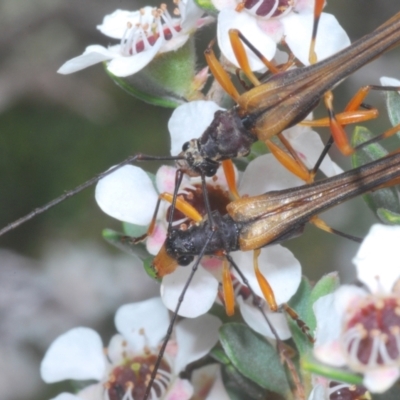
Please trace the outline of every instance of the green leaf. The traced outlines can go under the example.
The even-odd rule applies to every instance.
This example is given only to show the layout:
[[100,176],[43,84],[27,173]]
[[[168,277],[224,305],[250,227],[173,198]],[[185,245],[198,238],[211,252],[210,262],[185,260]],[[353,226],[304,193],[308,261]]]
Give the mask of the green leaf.
[[236,307],[235,312],[236,313],[232,316],[228,316],[226,313],[225,307],[219,304],[215,303],[214,303],[212,307],[209,311],[210,314],[215,316],[222,321],[222,323],[243,322],[243,320],[239,311]]
[[225,388],[231,400],[263,400],[271,398],[268,394],[267,390],[262,388],[258,385],[249,379],[245,377],[231,364],[227,365],[221,367],[222,378]]
[[287,397],[290,393],[290,389],[284,368],[281,363],[278,355],[276,349],[272,346],[261,336],[257,334],[244,324],[232,323],[223,325],[220,329],[220,341],[227,355],[236,369],[244,376],[263,388]]
[[102,234],[103,238],[108,242],[119,249],[131,255],[138,257],[143,260],[149,257],[149,255],[144,245],[142,244],[138,244],[134,245],[127,240],[127,235],[110,229],[103,229]]
[[190,37],[186,44],[175,51],[171,51],[159,54],[144,68],[140,71],[130,76],[122,78],[112,75],[106,68],[106,72],[114,81],[118,85],[129,93],[142,100],[148,103],[168,108],[174,108],[199,95],[193,88],[193,84],[196,73],[196,56],[193,37]]
[[[331,273],[321,278],[312,288],[307,278],[303,277],[302,281],[296,293],[289,302],[289,304],[298,314],[301,320],[305,323],[309,330],[309,333],[312,335],[316,327],[316,322],[313,310],[313,304],[319,298],[334,291],[339,285],[339,281],[337,273]],[[300,358],[308,356],[313,348],[313,345],[307,336],[300,328],[297,323],[288,317],[288,321],[292,336],[293,341],[294,341],[299,352]]]
[[[394,126],[400,124],[400,94],[396,91],[386,91],[385,94],[386,98],[386,102],[388,114],[390,120],[393,127]],[[399,132],[396,134],[399,135]]]
[[[387,150],[379,143],[373,143],[369,145],[364,147],[363,147],[355,152],[352,157],[352,163],[354,168],[355,168],[375,160],[382,158],[388,154]],[[352,139],[352,145],[355,147],[373,138],[375,135],[370,131],[366,128],[362,126],[356,126],[353,132]]]
[[[309,314],[311,289],[311,285],[306,277],[303,277],[298,289],[295,295],[291,299],[288,304],[296,311],[302,321],[308,326],[307,317]],[[287,316],[288,323],[292,334],[292,338],[295,343],[300,355],[308,354],[308,353],[312,348],[312,344],[306,335],[301,330],[297,323]],[[311,329],[310,332],[314,332]]]
[[309,306],[307,311],[306,322],[310,328],[312,332],[316,330],[316,321],[314,313],[313,308],[314,303],[321,297],[332,293],[339,287],[340,283],[339,277],[337,272],[333,272],[324,276],[317,282],[312,290],[309,300]]
[[145,234],[147,230],[147,226],[138,225],[130,224],[132,223],[123,222],[122,224],[125,235],[133,237],[139,237]]
[[[395,223],[396,215],[400,213],[400,202],[398,192],[395,187],[388,187],[362,196],[368,206],[383,223]],[[353,167],[357,167],[386,156],[389,153],[378,143],[374,143],[358,150],[352,157]],[[363,127],[356,127],[353,134],[352,144],[355,146],[372,138],[373,134],[367,129]]]
[[304,358],[301,362],[302,369],[314,374],[325,377],[331,380],[336,381],[357,385],[362,385],[363,377],[349,371],[332,367],[318,362],[313,359],[309,358]]
[[400,225],[400,214],[398,213],[393,212],[384,208],[378,208],[376,212],[377,212],[377,215],[381,221],[387,224],[396,225]]

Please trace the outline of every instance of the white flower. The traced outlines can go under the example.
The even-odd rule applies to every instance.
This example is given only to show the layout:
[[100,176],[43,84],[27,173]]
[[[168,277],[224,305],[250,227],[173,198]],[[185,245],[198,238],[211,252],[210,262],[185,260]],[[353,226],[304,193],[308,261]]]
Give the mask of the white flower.
[[[313,21],[314,0],[295,0],[291,2],[284,0],[267,1],[263,0],[242,2],[238,0],[212,0],[214,6],[220,11],[218,16],[217,35],[220,49],[227,59],[234,65],[239,66],[234,55],[229,39],[228,33],[229,29],[238,29],[269,61],[275,56],[277,49],[277,44],[283,40],[287,43],[291,51],[304,65],[308,65],[310,43]],[[316,45],[317,60],[321,60],[348,46],[350,41],[347,35],[334,16],[326,13],[322,13],[319,24]],[[264,70],[264,64],[248,49],[247,53],[252,71]],[[242,4],[245,6],[239,12],[235,9]]]
[[97,27],[101,32],[109,37],[120,40],[120,44],[114,45],[107,48],[100,45],[92,45],[87,47],[83,54],[68,61],[57,71],[62,74],[69,74],[107,60],[107,69],[115,76],[124,77],[134,74],[143,68],[159,53],[175,50],[184,45],[193,31],[211,21],[210,17],[201,19],[203,11],[195,5],[194,0],[182,0],[175,3],[178,7],[175,12],[180,18],[172,18],[163,4],[159,9],[147,6],[137,11],[132,12],[123,10],[117,10],[113,13],[104,17],[103,23]]
[[[115,335],[111,340],[106,354],[104,353],[100,336],[94,331],[88,328],[75,328],[58,337],[51,345],[46,353],[41,365],[41,376],[45,382],[51,383],[67,379],[82,380],[94,379],[100,382],[84,389],[76,395],[64,393],[57,396],[56,400],[112,399],[117,397],[132,400],[142,397],[157,356],[158,350],[169,324],[169,314],[158,297],[141,302],[121,306],[115,317],[115,323],[120,334]],[[220,321],[212,316],[206,315],[198,319],[181,321],[175,325],[174,338],[169,343],[152,389],[150,399],[171,399],[174,395],[181,400],[190,398],[194,390],[188,381],[178,378],[178,374],[187,364],[205,356],[217,341]]]
[[314,311],[317,319],[316,342],[314,352],[316,357],[322,361],[337,366],[345,366],[364,375],[363,385],[372,392],[384,392],[400,377],[400,299],[397,285],[400,277],[400,264],[398,256],[397,247],[400,240],[400,227],[392,226],[374,225],[365,239],[353,261],[356,266],[358,279],[365,285],[368,290],[350,285],[341,286],[335,293],[320,298],[314,305]]

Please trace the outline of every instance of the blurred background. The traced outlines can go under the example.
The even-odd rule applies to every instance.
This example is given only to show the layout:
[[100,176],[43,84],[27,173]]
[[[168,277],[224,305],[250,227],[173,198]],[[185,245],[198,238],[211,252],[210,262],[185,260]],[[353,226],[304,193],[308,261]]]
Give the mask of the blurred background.
[[[65,61],[82,53],[86,46],[96,43],[106,45],[111,43],[95,29],[105,16],[118,8],[135,10],[148,3],[131,0],[0,0],[0,228],[130,155],[139,152],[155,155],[169,154],[169,140],[167,124],[171,111],[139,102],[116,86],[106,75],[101,64],[66,77],[55,73]],[[119,229],[119,223],[106,216],[97,208],[91,188],[0,238],[0,396],[1,400],[48,399],[59,391],[59,385],[47,386],[40,381],[39,364],[44,352],[53,339],[71,327],[82,325],[100,329],[106,342],[113,332],[112,317],[119,305],[157,295],[159,288],[144,273],[138,260],[116,251],[101,239],[101,230],[106,227]],[[315,280],[326,271],[339,270],[343,280],[354,280],[351,262],[358,246],[344,239],[330,236],[311,227],[301,237],[286,244],[301,261],[307,276]],[[331,0],[324,11],[334,13],[353,41],[370,31],[400,10],[392,0]],[[381,75],[400,77],[400,51],[394,50],[352,76],[335,91],[335,106],[339,111],[361,85],[378,83]],[[365,235],[374,218],[362,201],[358,199],[327,213],[326,218],[337,229],[360,236]],[[382,94],[373,94],[366,101],[382,110],[380,119],[368,125],[372,131],[378,133],[389,127]],[[332,156],[345,169],[350,163],[333,151]],[[199,43],[199,66],[205,64],[201,52],[206,43]],[[155,171],[157,166],[149,162],[149,170]]]

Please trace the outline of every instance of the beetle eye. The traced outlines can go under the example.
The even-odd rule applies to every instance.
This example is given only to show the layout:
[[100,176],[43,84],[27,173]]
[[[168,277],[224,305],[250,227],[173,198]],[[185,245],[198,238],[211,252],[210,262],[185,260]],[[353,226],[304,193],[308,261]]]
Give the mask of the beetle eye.
[[192,256],[180,256],[177,260],[179,265],[182,266],[187,266],[193,261],[194,257]]
[[183,152],[187,151],[190,145],[190,142],[185,142],[182,146],[182,150]]

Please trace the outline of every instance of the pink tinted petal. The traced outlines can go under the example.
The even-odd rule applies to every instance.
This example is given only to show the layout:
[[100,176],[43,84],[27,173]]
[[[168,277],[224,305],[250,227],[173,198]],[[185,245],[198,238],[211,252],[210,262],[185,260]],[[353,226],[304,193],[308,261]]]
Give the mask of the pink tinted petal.
[[347,364],[347,361],[342,351],[341,347],[341,343],[338,341],[333,341],[319,346],[315,345],[314,350],[314,356],[320,361],[330,365],[339,367]]
[[356,256],[352,261],[356,266],[358,279],[364,283],[369,288],[371,292],[376,293],[382,292],[390,293],[395,282],[399,279],[400,273],[400,263],[397,248],[400,242],[400,226],[386,226],[379,224],[375,224],[371,228],[368,234],[362,243]]
[[51,383],[61,381],[67,379],[86,380],[91,379],[101,380],[105,372],[106,364],[105,358],[103,352],[103,347],[101,339],[98,333],[88,328],[79,327],[72,329],[60,336],[51,344],[44,357],[41,364],[40,371],[42,379],[47,383]]
[[[237,12],[232,9],[223,9],[218,15],[217,35],[219,47],[224,55],[231,63],[237,67],[239,67],[229,39],[228,32],[231,29],[240,29],[241,33],[270,61],[274,56],[276,51],[276,43],[261,30],[255,22],[255,18],[245,12]],[[253,71],[265,70],[265,66],[253,52],[246,50],[250,66]]]
[[[281,304],[288,301],[295,293],[300,283],[301,277],[301,266],[299,262],[289,250],[279,245],[272,245],[261,249],[258,261],[260,270],[263,275],[268,281],[274,292],[277,304]],[[231,253],[232,257],[248,280],[253,289],[256,294],[263,298],[263,294],[255,277],[253,265],[253,257],[252,252],[244,252],[239,251]]]
[[113,217],[122,221],[144,226],[149,224],[153,215],[158,196],[151,180],[144,170],[135,166],[127,165],[100,180],[96,186],[95,197],[98,204],[102,211]]
[[192,139],[199,138],[210,124],[217,110],[224,110],[212,101],[202,101],[194,101],[187,103],[181,105],[174,110],[168,123],[168,127],[171,138],[171,155],[178,155],[182,150],[182,145]]
[[274,42],[278,43],[282,38],[284,33],[284,29],[280,19],[266,19],[268,20],[260,19],[255,19],[259,28],[260,28],[267,37],[271,38]]
[[258,157],[250,162],[242,176],[239,186],[239,193],[242,195],[252,196],[261,194],[269,191],[286,189],[292,187],[296,187],[302,185],[304,182],[291,173],[278,162],[272,154],[267,154]]
[[117,50],[118,46],[115,46],[109,50],[99,45],[92,45],[87,47],[83,54],[71,59],[66,62],[59,68],[57,72],[61,74],[68,74],[76,72],[101,62],[110,60],[111,59],[120,56]]
[[[238,306],[239,304],[241,314],[246,323],[255,331],[262,335],[272,339],[276,339],[269,326],[262,315],[260,311],[257,307],[252,304],[250,304],[246,301],[244,301],[242,297],[238,297],[237,300]],[[280,339],[283,340],[289,339],[291,335],[285,316],[281,313],[275,312],[271,312],[265,304],[264,311],[272,325],[275,329]]]
[[185,368],[186,365],[205,356],[218,341],[218,331],[222,323],[218,318],[207,314],[194,319],[187,319],[182,321],[177,324],[175,330],[178,347],[178,353],[174,364],[175,372],[178,373]]
[[86,387],[78,393],[79,399],[86,400],[100,400],[103,398],[105,389],[101,383],[97,384],[90,385]]
[[397,381],[400,376],[400,372],[398,367],[386,368],[381,367],[381,368],[372,371],[368,371],[364,374],[364,378],[363,383],[366,388],[373,393],[382,393],[386,391]]
[[166,400],[187,400],[191,398],[193,394],[193,387],[189,381],[188,380],[178,379],[180,378],[176,379],[166,395],[163,399]]
[[[189,286],[178,314],[185,317],[194,318],[206,313],[210,309],[214,302],[217,294],[218,286],[218,281],[209,273],[200,267],[195,274],[193,280]],[[164,277],[161,286],[161,296],[166,307],[172,311],[175,309],[178,299],[182,292],[184,286],[191,272],[192,264],[186,267],[179,267],[171,274]]]
[[173,193],[173,192],[175,188],[175,180],[177,169],[178,168],[162,165],[158,170],[156,174],[156,186],[159,193]]
[[213,385],[211,389],[206,398],[206,400],[230,400],[230,398],[225,388],[222,380],[220,368],[218,367],[215,380]]
[[160,37],[154,44],[147,49],[141,52],[131,56],[127,57],[120,57],[112,59],[107,65],[107,69],[114,75],[118,77],[126,77],[134,74],[142,69],[151,62],[156,55],[159,51],[161,47],[164,43],[164,39]]
[[120,307],[115,316],[115,324],[117,329],[129,343],[130,347],[138,352],[143,351],[144,346],[155,348],[165,335],[165,333],[169,325],[169,315],[168,311],[165,307],[160,298],[156,297],[145,301],[128,304]]
[[335,303],[335,294],[328,294],[318,299],[313,305],[314,314],[316,319],[316,329],[315,336],[316,340],[315,345],[316,347],[335,341],[339,340],[341,332],[342,322],[342,314],[337,313],[334,305]]
[[[284,26],[286,43],[297,58],[305,65],[309,65],[309,51],[313,20],[313,13],[304,12],[300,14],[292,13],[281,20]],[[350,41],[346,33],[332,14],[322,13],[318,30],[316,45],[316,50],[318,62],[336,53],[342,49],[350,45]]]
[[[283,132],[285,136],[289,141],[301,159],[309,169],[312,169],[320,156],[325,146],[320,136],[315,132],[308,128],[299,126],[296,126]],[[336,175],[343,172],[343,171],[337,164],[333,162],[329,155],[326,155],[319,169],[328,177]]]
[[148,252],[152,255],[157,255],[164,243],[166,239],[167,234],[167,230],[165,226],[163,224],[159,223],[158,222],[155,227],[153,232],[152,235],[147,238],[146,243],[146,248]]

